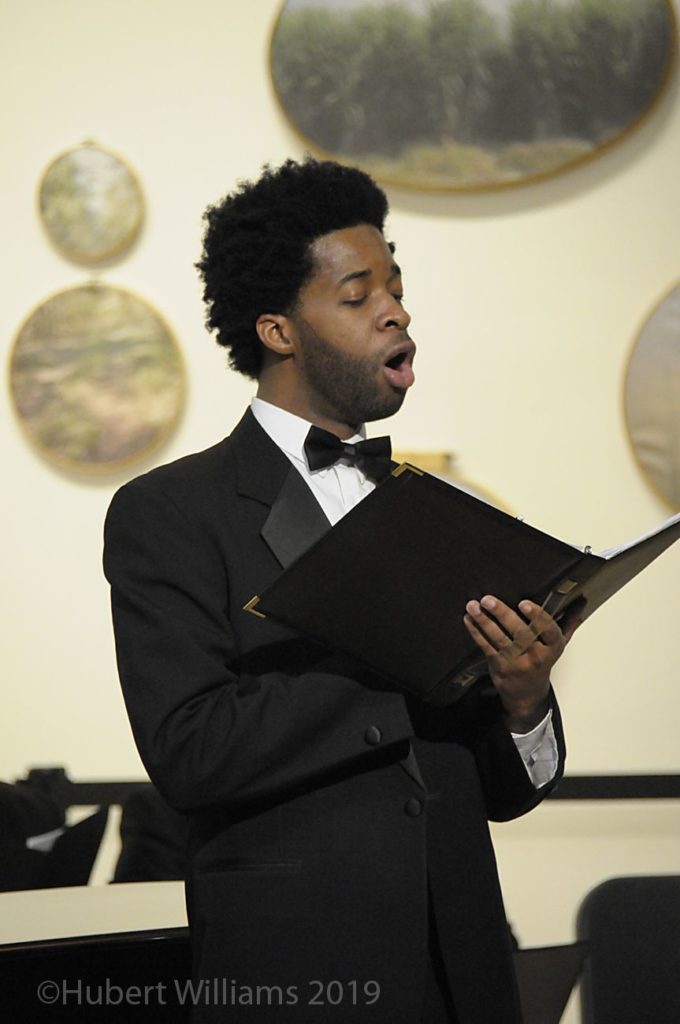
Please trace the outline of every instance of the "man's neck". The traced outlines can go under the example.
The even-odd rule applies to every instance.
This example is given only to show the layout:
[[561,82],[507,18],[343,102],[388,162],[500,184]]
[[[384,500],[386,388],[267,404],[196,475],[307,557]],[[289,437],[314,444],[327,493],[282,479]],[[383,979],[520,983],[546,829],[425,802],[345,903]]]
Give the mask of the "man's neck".
[[322,428],[329,431],[344,440],[356,435],[360,431],[361,424],[352,424],[344,423],[326,414],[315,406],[306,395],[292,389],[273,386],[273,382],[260,379],[257,390],[256,397]]

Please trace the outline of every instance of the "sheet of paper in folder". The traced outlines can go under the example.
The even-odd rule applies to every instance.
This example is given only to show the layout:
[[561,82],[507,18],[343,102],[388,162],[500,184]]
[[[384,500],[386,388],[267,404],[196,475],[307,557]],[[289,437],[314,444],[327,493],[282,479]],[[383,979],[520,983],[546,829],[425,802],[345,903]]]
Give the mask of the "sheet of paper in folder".
[[434,704],[443,706],[456,700],[484,672],[485,662],[462,622],[466,602],[490,592],[514,608],[525,597],[545,605],[557,618],[579,597],[586,601],[585,618],[680,536],[680,514],[639,541],[601,557],[575,547],[538,530],[463,491],[408,464],[403,464],[285,571],[264,593],[255,597],[244,607],[255,614],[271,617],[334,648],[349,653],[409,691]]

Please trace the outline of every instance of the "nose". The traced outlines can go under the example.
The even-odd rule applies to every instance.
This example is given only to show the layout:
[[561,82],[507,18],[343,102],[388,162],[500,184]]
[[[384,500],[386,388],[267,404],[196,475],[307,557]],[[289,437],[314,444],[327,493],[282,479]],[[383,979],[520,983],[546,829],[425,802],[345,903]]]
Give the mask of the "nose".
[[382,330],[395,328],[399,330],[406,330],[411,321],[411,316],[400,301],[390,294],[389,294],[386,300],[384,309],[381,309],[379,325]]

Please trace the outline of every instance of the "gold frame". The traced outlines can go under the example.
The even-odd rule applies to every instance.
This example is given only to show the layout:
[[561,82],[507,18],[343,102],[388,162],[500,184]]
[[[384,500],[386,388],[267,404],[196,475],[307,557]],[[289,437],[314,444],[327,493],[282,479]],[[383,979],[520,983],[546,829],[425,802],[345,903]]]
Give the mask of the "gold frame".
[[501,192],[547,181],[596,160],[637,131],[641,124],[651,116],[668,93],[671,81],[678,65],[679,28],[678,19],[672,0],[662,0],[668,12],[672,38],[672,53],[657,91],[648,106],[619,132],[587,153],[567,161],[554,168],[512,180],[462,185],[425,184],[407,177],[393,177],[388,174],[377,173],[369,166],[326,150],[301,131],[289,116],[279,95],[274,79],[272,65],[274,39],[288,0],[283,0],[273,23],[269,37],[267,53],[270,84],[275,100],[287,124],[309,152],[324,160],[330,160],[361,168],[386,187],[428,194],[438,194],[459,195]]
[[[108,264],[125,254],[139,236],[145,219],[145,197],[138,177],[124,158],[113,150],[87,138],[81,143],[63,150],[52,159],[43,172],[37,185],[36,200],[36,207],[43,229],[49,240],[59,253],[78,265],[90,267],[96,267]],[[45,215],[43,200],[43,190],[50,174],[60,161],[78,152],[95,150],[104,154],[116,162],[126,174],[138,200],[138,214],[131,227],[115,244],[95,252],[69,245],[55,235]]]

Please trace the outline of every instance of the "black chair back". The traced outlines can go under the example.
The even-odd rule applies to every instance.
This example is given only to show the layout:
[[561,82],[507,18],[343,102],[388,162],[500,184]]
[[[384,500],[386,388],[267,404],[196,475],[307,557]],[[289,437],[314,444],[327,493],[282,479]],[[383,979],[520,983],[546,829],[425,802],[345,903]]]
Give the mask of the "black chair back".
[[615,877],[595,887],[582,902],[577,919],[578,938],[589,942],[590,951],[581,982],[582,1024],[678,1024],[680,1020],[680,875]]

